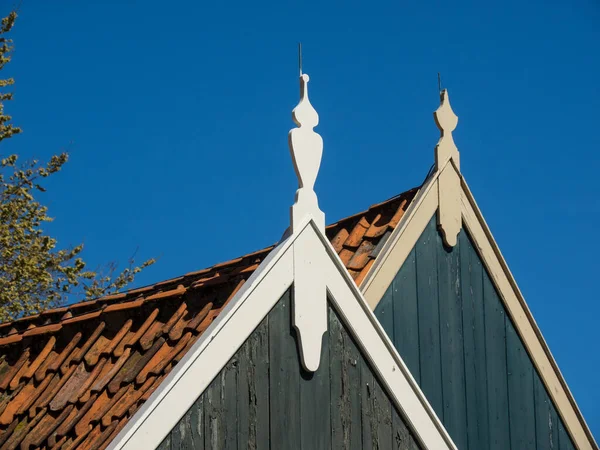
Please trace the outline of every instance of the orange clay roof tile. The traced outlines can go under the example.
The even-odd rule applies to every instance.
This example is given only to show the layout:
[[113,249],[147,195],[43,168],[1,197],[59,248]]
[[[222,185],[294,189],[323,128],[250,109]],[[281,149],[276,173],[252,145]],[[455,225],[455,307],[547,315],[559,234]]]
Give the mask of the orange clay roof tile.
[[[196,342],[274,247],[266,248],[211,267],[134,290],[47,311],[37,315],[0,325],[0,448],[104,449]],[[391,230],[395,228],[418,190],[414,189],[326,227],[326,235],[358,286],[365,279]]]

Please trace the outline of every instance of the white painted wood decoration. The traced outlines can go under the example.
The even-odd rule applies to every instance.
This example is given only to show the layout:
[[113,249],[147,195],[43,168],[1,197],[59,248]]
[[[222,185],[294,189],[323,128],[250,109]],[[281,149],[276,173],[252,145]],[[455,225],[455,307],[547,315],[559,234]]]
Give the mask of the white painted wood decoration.
[[[315,259],[319,253],[301,238],[293,244],[294,275],[293,296],[293,323],[297,333],[302,364],[305,370],[313,372],[319,368],[323,335],[327,330],[327,299],[326,282],[321,269],[323,262]],[[299,185],[294,204],[291,208],[291,216],[290,231],[292,235],[301,230],[307,221],[313,221],[320,232],[325,232],[325,215],[319,208],[314,186],[320,165],[323,148],[323,138],[312,129],[318,124],[318,115],[308,99],[308,87],[309,75],[300,74],[300,101],[291,114],[297,126],[289,132],[288,141]]]
[[436,171],[440,172],[438,182],[439,207],[437,217],[438,225],[446,245],[452,247],[456,245],[457,237],[462,225],[461,212],[460,159],[458,149],[454,142],[452,134],[458,123],[458,119],[451,107],[447,90],[443,90],[440,95],[440,105],[434,113],[435,122],[440,131],[440,138],[435,150],[435,159]]
[[295,202],[291,209],[291,221],[292,233],[308,216],[312,217],[319,228],[324,232],[325,226],[325,219],[324,214],[319,208],[314,186],[320,166],[323,148],[323,142],[321,136],[312,129],[318,125],[319,119],[317,112],[309,101],[308,92],[309,75],[305,74],[300,74],[300,101],[291,113],[297,127],[289,131],[288,141],[296,174],[298,178],[299,187],[296,193]]

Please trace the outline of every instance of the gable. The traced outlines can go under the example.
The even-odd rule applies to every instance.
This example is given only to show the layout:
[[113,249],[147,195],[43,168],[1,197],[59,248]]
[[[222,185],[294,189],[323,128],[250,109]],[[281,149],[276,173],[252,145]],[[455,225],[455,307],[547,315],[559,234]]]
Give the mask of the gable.
[[[46,311],[40,314],[0,325],[0,446],[15,447],[21,445],[52,446],[57,443],[105,448],[134,415],[200,338],[275,247],[268,248],[149,286],[122,293]],[[355,282],[360,283],[371,268],[381,246],[398,223],[416,191],[411,190],[389,200],[372,206],[367,210],[339,221],[326,228],[326,234],[335,245]]]
[[[328,328],[327,297],[332,303],[366,357],[404,419],[409,423],[415,437],[423,448],[440,450],[456,448],[438,419],[361,295],[359,290],[332,247],[311,218],[299,227],[274,250],[206,331],[136,414],[135,419],[127,424],[111,442],[109,448],[123,450],[156,447],[169,434],[198,398],[203,393],[286,292],[293,286],[292,296],[295,336],[299,337],[296,350],[302,358],[294,357],[295,361],[301,360],[304,368],[317,376],[320,366],[322,333],[308,321],[299,326],[297,315],[300,309],[316,306],[315,311],[321,311],[321,306],[315,303],[323,301],[325,318],[325,332]],[[317,269],[324,288],[321,298],[306,298],[306,291],[297,287],[315,281],[302,277],[312,269]],[[319,347],[302,347],[302,336],[314,341],[318,335]],[[316,355],[317,365],[308,367],[304,363],[305,357],[313,360]],[[297,254],[303,255],[302,259],[296,258]]]
[[308,373],[302,368],[297,349],[297,338],[292,325],[291,297],[289,289],[191,407],[158,448],[162,450],[185,448],[203,449],[208,448],[231,449],[237,448],[306,450],[351,449],[416,449],[420,447],[370,365],[361,352],[343,322],[330,303],[328,310],[328,331],[324,336],[319,369],[314,373]]
[[[576,403],[522,295],[473,197],[453,158],[432,172],[417,194],[397,228],[390,236],[361,286],[361,290],[370,307],[375,310],[390,288],[397,280],[399,270],[414,253],[415,246],[434,216],[443,235],[444,245],[456,246],[461,232],[467,233],[493,288],[499,299],[505,315],[511,319],[511,323],[549,396],[558,415],[562,420],[565,431],[578,449],[599,449]],[[414,322],[406,326],[407,330],[416,326]],[[410,359],[410,350],[406,350],[405,358]],[[441,203],[445,204],[444,214],[441,213]],[[412,347],[413,357],[417,347]],[[450,171],[450,176],[443,175]],[[456,176],[459,182],[456,187]],[[439,337],[439,333],[431,338]]]
[[466,449],[570,449],[574,448],[563,423],[536,370],[490,277],[464,228],[459,233],[457,245],[450,249],[444,246],[436,225],[436,218],[432,217],[374,312],[458,447]]

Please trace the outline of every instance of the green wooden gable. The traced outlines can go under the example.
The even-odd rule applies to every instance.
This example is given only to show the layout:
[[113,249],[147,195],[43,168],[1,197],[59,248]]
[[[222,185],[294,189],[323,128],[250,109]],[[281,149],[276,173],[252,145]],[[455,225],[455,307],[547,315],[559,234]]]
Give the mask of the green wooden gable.
[[321,450],[338,449],[367,450],[416,449],[420,448],[406,424],[337,314],[330,305],[328,319],[328,330],[324,337],[319,369],[314,373],[304,372],[300,363],[295,333],[291,324],[291,300],[289,290],[241,347],[160,445],[160,450],[191,449],[234,449]]
[[502,302],[465,229],[460,232],[457,245],[451,249],[444,247],[433,216],[374,312],[459,449],[480,450],[545,450],[549,449],[570,450],[574,447],[556,410]]

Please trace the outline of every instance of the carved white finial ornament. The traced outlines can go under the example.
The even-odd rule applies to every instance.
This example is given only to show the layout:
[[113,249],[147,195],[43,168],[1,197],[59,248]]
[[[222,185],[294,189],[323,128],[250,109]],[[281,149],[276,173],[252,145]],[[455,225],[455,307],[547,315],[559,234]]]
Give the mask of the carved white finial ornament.
[[445,88],[440,94],[440,105],[434,113],[435,122],[440,131],[440,138],[435,150],[435,165],[436,171],[440,172],[438,180],[438,187],[439,205],[437,217],[438,225],[446,245],[452,247],[456,245],[458,235],[462,227],[461,209],[460,160],[458,149],[454,142],[452,134],[458,123],[458,118],[451,108],[448,92]]
[[[322,336],[327,330],[327,298],[326,281],[319,268],[320,262],[313,259],[322,253],[313,250],[314,241],[309,240],[307,233],[303,233],[294,242],[293,324],[297,332],[301,361],[305,370],[313,372],[319,368],[322,348]],[[319,209],[317,196],[314,187],[321,161],[323,146],[322,137],[312,129],[318,125],[319,118],[308,97],[308,87],[309,75],[300,73],[300,101],[292,111],[293,119],[297,126],[289,132],[288,141],[295,170],[298,180],[295,202],[291,208],[290,234],[298,233],[307,222],[312,220],[322,234],[325,230],[325,214]]]
[[320,229],[324,232],[325,224],[324,214],[319,208],[314,186],[319,169],[323,150],[323,142],[321,136],[312,129],[318,125],[319,119],[318,114],[310,102],[308,95],[308,88],[309,76],[305,74],[300,74],[300,100],[297,106],[292,110],[292,116],[297,127],[289,131],[288,141],[294,166],[298,180],[299,187],[296,193],[296,200],[291,210],[291,222],[292,232],[308,215],[312,217]]

